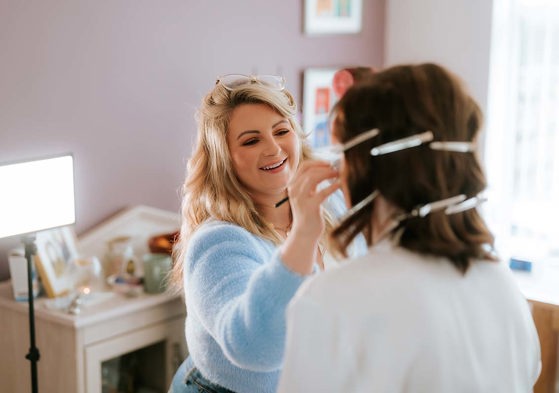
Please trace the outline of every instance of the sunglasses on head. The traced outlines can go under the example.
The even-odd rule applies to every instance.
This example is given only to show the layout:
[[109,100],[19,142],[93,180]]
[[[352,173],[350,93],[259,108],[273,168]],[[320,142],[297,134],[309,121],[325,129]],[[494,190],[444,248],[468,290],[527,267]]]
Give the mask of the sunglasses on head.
[[274,90],[280,91],[285,89],[285,77],[274,75],[255,75],[233,74],[227,74],[218,77],[215,84],[220,84],[228,90],[232,91],[246,85],[255,83],[260,84]]

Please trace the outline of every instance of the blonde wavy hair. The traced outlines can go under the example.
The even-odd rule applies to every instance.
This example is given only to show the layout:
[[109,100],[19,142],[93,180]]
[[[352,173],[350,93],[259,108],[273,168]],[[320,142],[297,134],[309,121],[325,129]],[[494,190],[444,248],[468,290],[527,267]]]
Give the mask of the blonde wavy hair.
[[[239,181],[234,172],[226,137],[232,113],[240,104],[265,104],[287,118],[299,140],[301,156],[299,162],[311,158],[311,150],[306,140],[306,135],[296,119],[297,107],[293,96],[286,90],[275,90],[257,82],[238,87],[231,91],[219,83],[204,97],[196,115],[198,127],[198,138],[191,157],[187,163],[187,175],[182,188],[182,223],[178,240],[173,250],[173,267],[170,280],[174,287],[178,289],[182,287],[183,266],[187,244],[190,236],[200,225],[211,218],[232,223],[242,227],[255,235],[268,239],[278,246],[284,241],[261,216],[249,194]],[[324,215],[327,229],[331,229],[333,225],[330,217],[326,211]]]

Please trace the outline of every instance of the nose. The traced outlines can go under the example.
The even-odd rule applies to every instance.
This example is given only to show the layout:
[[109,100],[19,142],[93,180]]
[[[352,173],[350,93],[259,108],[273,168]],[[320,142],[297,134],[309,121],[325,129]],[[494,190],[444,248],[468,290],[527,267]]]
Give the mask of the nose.
[[274,138],[271,138],[265,142],[265,146],[263,152],[264,156],[275,156],[280,154],[282,150],[281,146],[280,145]]

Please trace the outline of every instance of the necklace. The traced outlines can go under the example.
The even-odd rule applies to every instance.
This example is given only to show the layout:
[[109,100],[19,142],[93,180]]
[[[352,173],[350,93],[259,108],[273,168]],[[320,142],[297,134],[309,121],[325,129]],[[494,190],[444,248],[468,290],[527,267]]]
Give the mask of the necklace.
[[272,225],[272,229],[273,227],[275,231],[278,231],[288,233],[291,229],[291,224],[289,224],[289,225],[283,228],[275,227],[277,226]]
[[284,227],[279,227],[273,224],[271,224],[272,227],[275,231],[284,233],[286,237],[289,234],[292,226],[292,219],[290,216],[290,221],[288,225]]
[[273,203],[274,204],[269,204],[257,202],[254,202],[255,206],[260,207],[272,208],[275,209],[282,205],[289,200],[288,196],[285,196],[277,202]]
[[283,232],[288,235],[291,229],[291,222],[288,226],[281,228],[274,225],[272,225],[273,229],[277,231]]

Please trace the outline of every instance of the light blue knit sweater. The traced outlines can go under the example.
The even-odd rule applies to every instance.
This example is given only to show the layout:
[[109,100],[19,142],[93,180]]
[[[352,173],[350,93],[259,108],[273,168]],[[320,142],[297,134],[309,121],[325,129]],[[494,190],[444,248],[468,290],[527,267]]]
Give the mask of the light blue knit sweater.
[[[190,356],[186,363],[186,372],[195,365],[206,378],[217,384],[239,393],[275,392],[283,359],[285,335],[285,308],[305,278],[287,269],[279,257],[278,249],[273,243],[252,234],[241,227],[221,221],[211,220],[200,226],[189,240],[184,267],[184,283],[187,312],[186,335]],[[329,210],[338,217],[344,210],[342,198],[330,198]]]
[[205,377],[214,382],[238,393],[275,392],[283,356],[285,328],[285,308],[305,278],[288,270],[279,259],[277,248],[269,241],[257,237],[240,227],[223,222],[211,221],[199,228],[190,240],[186,257],[184,286],[187,310],[186,339],[193,362]]

